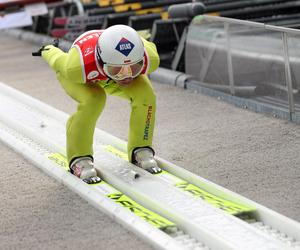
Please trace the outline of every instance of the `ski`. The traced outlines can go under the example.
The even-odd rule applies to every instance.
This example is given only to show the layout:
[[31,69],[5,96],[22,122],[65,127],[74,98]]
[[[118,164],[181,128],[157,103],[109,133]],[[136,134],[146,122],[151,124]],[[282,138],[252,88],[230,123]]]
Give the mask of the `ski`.
[[[169,220],[163,217],[156,213],[155,213],[139,204],[132,199],[121,192],[103,180],[101,182],[94,184],[92,183],[87,185],[91,186],[101,193],[115,202],[119,204],[152,225],[153,226],[167,233],[173,233],[178,230],[175,224]],[[66,171],[69,172],[68,162],[65,156],[59,153],[52,153],[45,156],[52,161],[58,166],[62,168]]]
[[[211,205],[220,209],[232,215],[239,216],[251,213],[255,211],[254,207],[244,205],[233,202],[217,196],[186,181],[168,172],[169,171],[161,170],[163,171],[155,176],[183,191],[191,196],[197,197],[202,199]],[[128,157],[126,153],[118,149],[111,145],[105,145],[104,147],[105,151],[109,152],[127,161],[128,161]]]

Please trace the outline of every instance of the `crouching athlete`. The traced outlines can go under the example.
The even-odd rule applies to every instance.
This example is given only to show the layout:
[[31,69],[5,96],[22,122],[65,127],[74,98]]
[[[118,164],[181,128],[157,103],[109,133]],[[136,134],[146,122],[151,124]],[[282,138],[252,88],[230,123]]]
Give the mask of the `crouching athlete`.
[[130,102],[131,108],[129,134],[127,147],[128,157],[131,162],[153,174],[162,172],[154,159],[154,151],[152,147],[152,140],[155,121],[156,97],[150,81],[147,75],[157,69],[159,62],[159,57],[155,45],[140,37],[136,31],[127,25],[115,25],[103,30],[92,30],[84,33],[77,38],[67,53],[52,45],[44,46],[41,50],[41,55],[56,73],[57,78],[66,92],[78,103],[77,111],[70,116],[66,125],[66,135],[67,157],[71,173],[89,183],[96,183],[101,181],[93,165],[93,138],[96,122],[104,107],[107,94],[125,98]]

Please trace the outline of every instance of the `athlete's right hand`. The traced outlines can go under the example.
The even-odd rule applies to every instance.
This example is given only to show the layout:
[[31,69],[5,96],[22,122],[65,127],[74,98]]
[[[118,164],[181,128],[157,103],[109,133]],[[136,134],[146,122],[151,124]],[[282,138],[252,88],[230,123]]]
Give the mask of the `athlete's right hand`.
[[46,50],[49,50],[51,48],[45,48],[49,45],[44,45],[46,46],[42,46],[38,51],[34,52],[32,52],[32,56],[42,56],[42,52]]
[[59,45],[59,41],[58,39],[54,39],[53,44],[49,45],[43,45],[38,51],[34,52],[32,52],[32,56],[42,56],[42,52],[45,51],[50,50],[51,46],[58,47]]

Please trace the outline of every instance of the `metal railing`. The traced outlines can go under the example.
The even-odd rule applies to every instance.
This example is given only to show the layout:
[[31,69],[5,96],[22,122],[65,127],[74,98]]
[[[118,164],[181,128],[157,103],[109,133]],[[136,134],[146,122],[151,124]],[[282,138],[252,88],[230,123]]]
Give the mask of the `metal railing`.
[[289,112],[290,120],[292,120],[296,112],[300,113],[300,73],[298,69],[300,65],[300,31],[294,29],[269,25],[253,22],[214,16],[203,15],[195,17],[189,28],[186,45],[186,73],[194,76],[201,82],[209,84],[214,88],[238,96],[242,93],[248,97],[266,103],[271,106]]

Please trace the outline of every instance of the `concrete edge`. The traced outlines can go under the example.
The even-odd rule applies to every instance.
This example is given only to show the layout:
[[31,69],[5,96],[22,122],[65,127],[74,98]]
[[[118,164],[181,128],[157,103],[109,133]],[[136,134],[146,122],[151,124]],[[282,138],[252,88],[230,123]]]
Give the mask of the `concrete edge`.
[[[4,30],[0,31],[0,33],[2,32],[8,35],[16,38],[23,41],[30,42],[40,47],[43,45],[45,45],[52,44],[55,38],[46,35],[34,33],[30,31],[19,29],[6,29],[8,30]],[[62,50],[67,51],[68,51],[72,44],[72,43],[68,41],[63,39],[59,39],[59,46]]]

